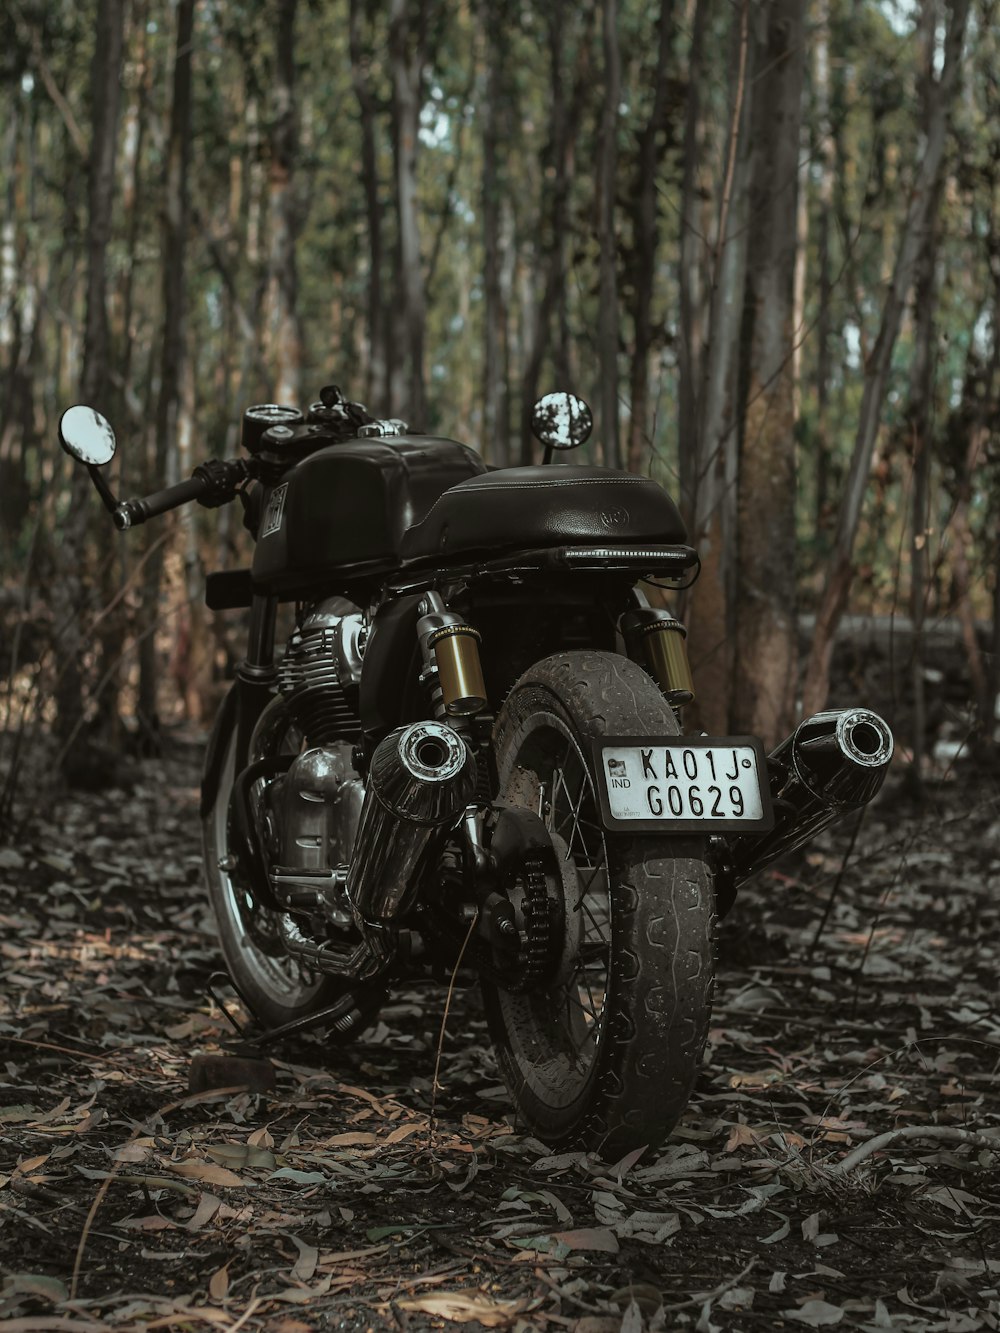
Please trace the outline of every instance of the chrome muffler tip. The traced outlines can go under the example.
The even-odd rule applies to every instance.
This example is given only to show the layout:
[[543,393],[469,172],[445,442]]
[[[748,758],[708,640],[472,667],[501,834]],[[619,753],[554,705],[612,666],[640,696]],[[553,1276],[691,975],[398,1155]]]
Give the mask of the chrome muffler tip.
[[425,721],[412,724],[397,735],[396,752],[399,762],[411,777],[420,783],[437,784],[448,783],[460,775],[468,760],[469,752],[464,740],[451,728],[438,722]]
[[867,709],[852,709],[841,714],[836,723],[836,738],[838,746],[845,757],[862,767],[877,769],[888,765],[894,752],[894,740],[891,730],[879,715]]
[[863,708],[823,711],[803,721],[768,757],[768,777],[775,814],[775,826],[766,832],[719,839],[723,851],[719,873],[730,903],[736,887],[788,852],[795,850],[832,823],[869,803],[881,789],[895,747],[890,727],[877,713]]
[[839,807],[859,806],[868,802],[880,787],[893,754],[894,746],[892,732],[884,720],[868,708],[824,711],[804,720],[788,738],[772,752],[768,762],[773,776],[781,773],[783,766],[817,798]]

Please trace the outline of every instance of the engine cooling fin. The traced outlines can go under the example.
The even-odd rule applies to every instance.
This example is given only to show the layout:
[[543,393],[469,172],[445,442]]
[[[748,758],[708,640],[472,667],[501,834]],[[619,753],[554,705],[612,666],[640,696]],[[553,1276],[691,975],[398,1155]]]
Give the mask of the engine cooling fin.
[[351,603],[335,597],[319,605],[290,636],[284,656],[278,668],[277,688],[286,700],[289,711],[312,745],[326,745],[336,740],[357,741],[362,731],[355,700],[357,681],[360,671],[360,636],[362,632],[362,618]]

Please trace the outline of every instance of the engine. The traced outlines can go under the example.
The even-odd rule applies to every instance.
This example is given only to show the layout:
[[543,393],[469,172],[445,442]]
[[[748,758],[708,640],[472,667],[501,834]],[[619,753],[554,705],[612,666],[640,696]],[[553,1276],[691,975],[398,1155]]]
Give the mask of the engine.
[[278,670],[278,689],[285,699],[290,712],[312,746],[325,745],[337,741],[355,742],[360,737],[360,723],[356,703],[361,671],[365,632],[364,618],[356,605],[342,597],[329,597],[315,606],[291,635]]
[[281,792],[280,864],[299,871],[319,871],[346,863],[350,858],[364,795],[364,785],[352,766],[352,750],[361,730],[357,706],[365,628],[360,608],[343,597],[329,597],[312,608],[291,635],[278,670],[278,688],[293,719],[305,737],[306,746],[292,764],[277,790]]

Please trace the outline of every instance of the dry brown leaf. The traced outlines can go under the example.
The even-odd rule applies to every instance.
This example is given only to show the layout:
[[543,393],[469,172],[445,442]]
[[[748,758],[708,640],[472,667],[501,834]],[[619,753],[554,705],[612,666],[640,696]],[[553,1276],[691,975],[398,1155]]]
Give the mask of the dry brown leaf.
[[424,1313],[458,1323],[477,1321],[488,1327],[501,1327],[512,1323],[529,1308],[530,1302],[523,1300],[493,1300],[478,1293],[459,1291],[398,1300],[395,1304],[404,1310]]
[[145,1161],[150,1155],[149,1141],[144,1142],[135,1141],[124,1144],[114,1152],[113,1161],[133,1164]]
[[312,1278],[316,1270],[318,1262],[318,1250],[295,1235],[289,1237],[299,1250],[299,1256],[291,1271],[291,1276],[295,1281],[307,1282]]
[[168,1164],[169,1169],[185,1178],[220,1187],[242,1187],[250,1183],[228,1169],[209,1162],[193,1159],[189,1159],[185,1161]]
[[18,1164],[15,1168],[14,1174],[27,1175],[34,1173],[48,1160],[50,1153],[40,1155],[30,1158]]
[[221,1200],[208,1192],[202,1194],[195,1212],[185,1225],[189,1231],[197,1231],[209,1223],[217,1214],[221,1205]]
[[728,1154],[742,1147],[758,1148],[760,1144],[759,1136],[747,1125],[743,1123],[738,1123],[733,1125],[723,1151]]
[[229,1286],[228,1263],[216,1271],[209,1280],[208,1287],[208,1292],[211,1299],[219,1303],[223,1302],[228,1294]]
[[588,1250],[615,1254],[619,1252],[619,1243],[613,1232],[606,1228],[581,1228],[551,1233],[552,1239],[561,1243],[571,1250]]
[[402,1125],[393,1130],[382,1142],[384,1145],[393,1145],[402,1141],[425,1127],[422,1123],[417,1122]]
[[321,1147],[340,1147],[373,1146],[379,1142],[378,1138],[373,1132],[345,1132],[323,1140]]
[[115,1225],[124,1228],[146,1232],[152,1232],[170,1229],[176,1229],[176,1224],[167,1218],[156,1214],[140,1217],[129,1218]]

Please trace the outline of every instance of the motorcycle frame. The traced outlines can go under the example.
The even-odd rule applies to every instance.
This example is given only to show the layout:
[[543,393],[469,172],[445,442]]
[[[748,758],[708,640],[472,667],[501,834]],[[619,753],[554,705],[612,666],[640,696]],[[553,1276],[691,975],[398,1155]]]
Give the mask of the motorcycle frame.
[[[212,807],[221,776],[223,741],[230,727],[237,726],[237,772],[246,766],[250,740],[260,714],[273,696],[278,603],[313,601],[339,592],[361,605],[376,603],[366,646],[359,693],[359,709],[365,754],[396,725],[425,715],[419,710],[409,717],[404,703],[413,695],[419,663],[416,626],[424,593],[439,589],[475,597],[478,590],[506,590],[511,602],[530,601],[533,587],[551,589],[555,583],[578,604],[601,608],[611,587],[618,593],[649,571],[650,554],[593,546],[518,551],[500,558],[411,567],[379,578],[368,575],[341,582],[332,571],[329,581],[279,593],[254,587],[247,570],[208,575],[205,600],[213,610],[250,606],[246,656],[237,669],[235,682],[224,701],[219,722],[208,744],[202,787],[201,808],[203,816]],[[689,547],[663,547],[654,553],[659,566],[677,580],[698,560]],[[608,621],[608,641],[588,646],[616,649],[614,626]],[[495,646],[488,643],[484,652],[488,656]]]

